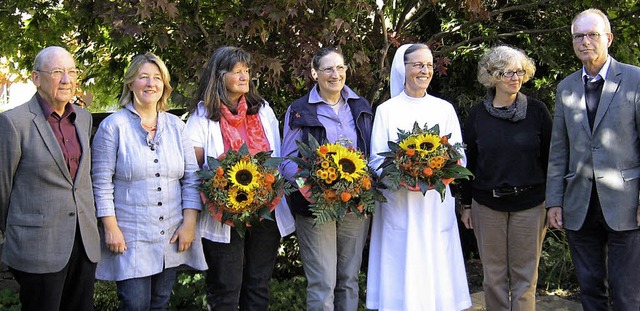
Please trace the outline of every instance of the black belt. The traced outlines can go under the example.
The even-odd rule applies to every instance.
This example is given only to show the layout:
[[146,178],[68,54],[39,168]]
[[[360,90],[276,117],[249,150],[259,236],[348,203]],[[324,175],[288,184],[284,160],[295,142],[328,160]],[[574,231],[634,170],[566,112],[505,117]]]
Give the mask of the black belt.
[[517,195],[526,191],[534,188],[536,186],[525,186],[523,187],[505,187],[497,188],[492,190],[492,194],[494,198],[499,198],[507,196],[516,195]]

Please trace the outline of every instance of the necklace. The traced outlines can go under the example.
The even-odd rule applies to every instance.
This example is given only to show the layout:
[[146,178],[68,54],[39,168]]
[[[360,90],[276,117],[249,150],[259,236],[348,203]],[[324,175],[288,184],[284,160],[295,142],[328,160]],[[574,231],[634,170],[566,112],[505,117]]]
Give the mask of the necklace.
[[147,130],[151,132],[154,131],[158,130],[157,129],[156,125],[152,125],[152,126],[147,125],[143,122],[141,120],[141,125]]
[[342,96],[340,96],[340,98],[333,104],[329,104],[327,101],[327,103],[330,107],[334,107],[339,104],[342,100]]

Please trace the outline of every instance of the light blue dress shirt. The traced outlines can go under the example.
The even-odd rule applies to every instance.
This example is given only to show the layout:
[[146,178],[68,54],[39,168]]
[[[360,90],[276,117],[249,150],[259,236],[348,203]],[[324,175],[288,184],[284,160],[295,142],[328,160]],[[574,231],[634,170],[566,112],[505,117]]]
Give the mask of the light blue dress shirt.
[[[93,141],[92,174],[97,213],[97,217],[116,216],[118,225],[122,232],[128,249],[122,254],[116,254],[106,248],[103,236],[101,244],[102,258],[97,267],[96,278],[106,280],[122,280],[148,276],[160,273],[164,269],[186,264],[196,269],[202,270],[206,268],[200,237],[197,233],[191,247],[186,251],[181,253],[177,251],[178,243],[168,243],[182,221],[182,210],[187,208],[201,210],[201,203],[197,189],[198,180],[195,172],[198,168],[193,147],[189,138],[183,134],[185,124],[177,116],[164,112],[159,112],[155,137],[149,140],[147,131],[142,127],[140,117],[130,104],[123,109],[110,115],[101,123]],[[101,228],[101,235],[105,234]]]

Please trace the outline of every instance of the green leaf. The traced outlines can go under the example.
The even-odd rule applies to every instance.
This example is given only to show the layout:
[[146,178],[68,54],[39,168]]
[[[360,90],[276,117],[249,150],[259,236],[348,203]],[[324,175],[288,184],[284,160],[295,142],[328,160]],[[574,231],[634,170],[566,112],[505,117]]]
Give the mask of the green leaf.
[[313,164],[309,163],[301,158],[293,156],[289,156],[288,159],[297,164],[298,168],[303,169],[311,169],[312,165]]
[[213,171],[206,169],[203,169],[196,171],[196,173],[201,179],[206,180],[207,180],[213,177],[214,175]]
[[[429,132],[435,133],[439,135],[440,131],[439,126],[439,124],[437,124],[432,127],[433,128],[428,129]],[[425,123],[425,127],[427,126]]]
[[319,143],[311,133],[309,133],[308,136],[308,141],[310,149],[315,151],[316,150],[318,149],[320,145]]
[[418,179],[419,186],[420,190],[424,196],[426,193],[429,189],[430,185],[428,183],[421,179]]
[[397,166],[396,168],[395,162],[395,158],[393,157],[386,157],[377,169],[391,167],[395,167],[397,172]]
[[445,198],[446,189],[446,185],[440,180],[439,180],[435,183],[434,188],[440,195],[441,199],[442,203],[443,202]]
[[386,177],[395,175],[399,173],[398,169],[393,165],[389,165],[391,166],[387,166],[381,171],[380,176],[381,179]]
[[387,151],[389,152],[384,152],[378,153],[378,155],[386,158],[394,158],[396,154],[392,151]]
[[294,174],[292,177],[295,178],[309,178],[310,174],[310,171],[307,169],[303,169],[295,173]]
[[241,156],[246,156],[250,155],[248,147],[246,143],[243,143],[239,150],[238,149],[238,154]]
[[221,219],[221,223],[225,224],[228,220],[233,219],[233,214],[226,211],[223,211],[223,213]]
[[234,227],[237,232],[241,238],[244,238],[245,234],[247,230],[244,223],[239,220],[240,219],[235,219],[234,222]]
[[219,160],[214,157],[208,156],[207,157],[207,164],[210,170],[215,171],[221,164]]
[[[422,132],[422,128],[420,126],[417,121],[415,123],[414,121],[412,132],[414,133],[418,133]],[[426,127],[426,124],[425,125]]]
[[270,157],[264,161],[263,166],[268,169],[275,169],[283,162],[284,158],[280,157]]
[[[388,146],[390,150],[389,154],[390,152],[391,156],[395,156],[395,152],[400,148],[399,144],[393,141],[388,141]],[[388,152],[383,152],[383,153],[387,153]],[[380,152],[379,155],[382,155]]]
[[272,216],[270,208],[267,205],[259,210],[258,215],[266,220],[273,221],[275,221]]
[[[315,149],[311,149],[309,146],[301,141],[296,141],[296,144],[298,148],[298,151],[301,157],[306,158],[310,158],[313,156],[313,152],[315,152]],[[292,156],[288,157],[291,159]]]

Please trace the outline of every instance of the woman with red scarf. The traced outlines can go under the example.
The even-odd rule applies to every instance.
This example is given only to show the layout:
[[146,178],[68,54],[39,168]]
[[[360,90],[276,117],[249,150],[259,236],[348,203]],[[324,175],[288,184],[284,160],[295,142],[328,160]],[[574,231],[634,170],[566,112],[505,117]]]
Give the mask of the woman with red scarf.
[[[201,167],[206,164],[207,157],[218,157],[230,148],[237,150],[246,143],[251,154],[273,150],[273,156],[280,156],[280,141],[278,120],[269,105],[257,92],[250,76],[251,56],[241,48],[224,46],[217,49],[211,56],[203,73],[187,125],[187,130],[193,143],[198,163]],[[206,275],[207,306],[209,310],[260,310],[268,310],[269,283],[275,263],[281,236],[286,236],[295,230],[293,218],[284,200],[274,210],[276,222],[265,220],[258,226],[251,227],[243,238],[228,225],[220,223],[207,214],[201,214],[199,222],[206,261],[209,268]]]

